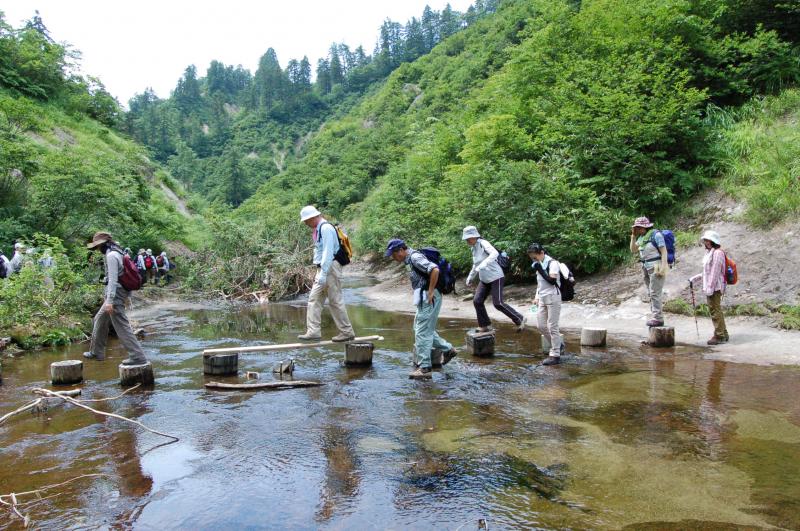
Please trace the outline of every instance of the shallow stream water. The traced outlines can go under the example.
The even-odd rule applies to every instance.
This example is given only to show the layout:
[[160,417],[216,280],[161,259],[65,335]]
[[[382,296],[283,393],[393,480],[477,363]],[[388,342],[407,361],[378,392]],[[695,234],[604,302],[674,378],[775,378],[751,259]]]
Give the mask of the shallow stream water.
[[[29,490],[90,473],[108,474],[71,483],[21,507],[37,528],[235,529],[246,528],[305,529],[477,529],[482,518],[490,529],[517,528],[705,529],[800,528],[800,369],[705,361],[701,353],[684,348],[656,351],[629,344],[600,349],[581,348],[571,336],[563,366],[541,367],[539,337],[531,330],[517,335],[510,324],[500,324],[495,358],[459,357],[427,382],[409,382],[412,316],[372,310],[359,302],[357,286],[348,291],[351,318],[359,335],[381,334],[371,369],[342,368],[343,346],[240,356],[239,369],[261,372],[261,381],[273,379],[271,368],[291,355],[297,362],[294,378],[326,382],[319,388],[253,392],[210,392],[202,386],[208,380],[241,381],[203,375],[201,350],[209,347],[291,342],[304,328],[305,309],[301,302],[241,310],[166,310],[148,313],[146,323],[153,332],[143,342],[156,370],[156,386],[98,406],[181,438],[176,444],[125,423],[68,406],[53,407],[38,415],[25,414],[0,426],[0,494]],[[48,386],[48,365],[55,360],[78,358],[85,344],[3,359],[0,415],[31,400],[30,388]],[[86,362],[83,399],[118,395],[117,365],[123,354],[114,341],[107,362]],[[461,345],[470,322],[441,319],[440,330],[449,341]],[[0,528],[21,528],[21,523],[0,509]],[[327,315],[323,333],[336,333]]]

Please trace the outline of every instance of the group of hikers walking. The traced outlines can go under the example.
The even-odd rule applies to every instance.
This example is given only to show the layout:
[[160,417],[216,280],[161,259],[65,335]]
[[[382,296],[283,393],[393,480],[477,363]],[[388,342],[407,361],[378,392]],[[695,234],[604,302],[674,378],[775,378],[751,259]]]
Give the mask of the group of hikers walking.
[[[149,282],[155,285],[168,284],[171,279],[170,271],[173,267],[168,258],[166,251],[162,251],[159,255],[154,255],[152,249],[140,249],[136,256],[136,264],[143,283]],[[125,248],[123,252],[127,257],[132,258],[130,248]]]
[[[454,290],[455,280],[450,264],[432,247],[413,248],[400,238],[393,238],[386,244],[385,257],[408,266],[414,308],[414,369],[408,376],[413,379],[431,379],[433,351],[441,353],[441,364],[445,365],[457,356],[457,349],[437,333],[436,329],[444,295]],[[107,232],[97,232],[88,248],[103,253],[106,271],[105,301],[95,317],[90,351],[83,356],[98,360],[104,359],[109,326],[113,326],[129,356],[123,364],[145,363],[146,356],[131,327],[125,312],[125,304],[131,292],[156,276],[156,271],[164,267],[168,272],[169,264],[163,252],[164,266],[147,250],[141,250],[134,265],[129,249],[122,250]],[[326,220],[316,207],[309,205],[300,211],[301,221],[311,229],[313,245],[313,264],[316,270],[308,301],[305,332],[297,337],[302,340],[313,341],[322,339],[321,323],[323,306],[327,299],[338,334],[331,339],[335,342],[349,342],[356,336],[345,306],[342,285],[343,267],[350,262],[352,251],[348,237],[339,227]],[[572,300],[574,293],[574,278],[568,267],[549,255],[541,243],[531,243],[527,250],[537,283],[533,307],[543,344],[549,345],[549,352],[542,365],[558,365],[565,348],[559,328],[562,302]],[[470,248],[473,264],[466,280],[467,286],[477,282],[473,300],[480,333],[491,333],[493,329],[485,304],[490,294],[494,307],[513,322],[520,332],[524,330],[527,318],[503,300],[504,279],[511,260],[480,235],[476,226],[466,226],[462,232],[462,239]],[[652,327],[664,325],[662,293],[666,276],[674,259],[674,235],[669,231],[656,230],[647,217],[636,218],[632,227],[630,249],[639,256],[645,285],[649,295],[651,313],[647,325]],[[701,240],[706,249],[702,272],[688,280],[692,294],[696,283],[702,280],[702,291],[707,296],[715,331],[708,344],[717,344],[729,340],[720,303],[726,286],[736,282],[735,265],[721,249],[720,237],[715,231],[705,231]]]

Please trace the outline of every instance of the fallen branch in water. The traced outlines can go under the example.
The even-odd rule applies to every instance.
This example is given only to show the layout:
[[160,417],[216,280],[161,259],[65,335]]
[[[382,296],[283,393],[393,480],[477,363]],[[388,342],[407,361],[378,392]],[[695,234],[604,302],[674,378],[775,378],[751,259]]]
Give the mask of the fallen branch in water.
[[67,396],[60,395],[54,392],[44,389],[39,388],[34,390],[34,392],[47,394],[46,395],[60,398],[65,401],[99,415],[106,416],[114,418],[135,424],[152,433],[173,439],[176,441],[180,440],[179,438],[150,428],[138,421],[131,419],[112,413],[105,412],[97,410]]
[[[1,417],[0,418],[0,425],[13,416],[29,410],[38,410],[40,405],[44,402],[46,405],[46,400],[54,397],[41,397]],[[62,391],[57,392],[57,394],[65,396],[77,396],[81,394],[81,389],[74,389],[76,390]]]
[[[38,495],[42,492],[66,485],[83,478],[92,477],[108,477],[107,474],[94,473],[96,474],[85,474],[60,483],[46,486],[35,490],[16,493],[11,493],[0,496],[0,503],[8,507],[11,512],[23,520],[23,524],[26,529],[30,523],[30,517],[22,514],[17,507],[23,503],[19,501],[18,497],[32,495],[36,494],[38,498],[33,501],[40,501],[42,498]],[[48,497],[54,497],[63,493],[57,493]]]
[[124,396],[128,393],[140,387],[142,383],[139,383],[127,389],[119,395],[113,397],[98,399],[82,399],[77,401],[83,403],[93,403],[109,401],[118,399]]
[[246,384],[234,384],[218,382],[209,382],[205,384],[205,388],[228,390],[257,390],[270,389],[277,390],[297,388],[308,387],[315,387],[325,385],[319,382],[296,380],[298,381],[287,381],[265,382]]

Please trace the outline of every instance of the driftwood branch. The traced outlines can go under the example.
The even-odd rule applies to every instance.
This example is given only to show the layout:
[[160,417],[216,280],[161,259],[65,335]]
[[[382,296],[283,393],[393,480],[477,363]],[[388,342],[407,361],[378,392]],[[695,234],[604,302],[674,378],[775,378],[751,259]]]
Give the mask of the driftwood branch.
[[296,380],[298,381],[286,381],[264,382],[245,384],[234,384],[218,382],[207,382],[204,387],[211,389],[232,390],[261,390],[268,389],[277,390],[308,387],[315,387],[325,385],[319,382]]
[[[29,410],[37,410],[42,403],[46,403],[46,398],[55,398],[53,397],[41,397],[7,414],[0,417],[0,425],[13,416]],[[81,389],[76,389],[74,390],[54,392],[59,395],[72,397],[81,395]]]
[[[60,487],[81,479],[91,477],[108,477],[108,474],[93,473],[95,474],[85,474],[60,483],[46,486],[35,490],[16,493],[11,493],[0,496],[0,504],[5,505],[10,511],[23,520],[23,524],[26,529],[30,523],[30,517],[21,513],[17,507],[22,503],[18,497],[33,495],[37,495],[36,501],[43,499],[38,495],[45,491]],[[60,495],[60,492],[47,497],[49,498]]]
[[65,401],[99,415],[115,418],[121,420],[135,424],[152,433],[173,439],[176,441],[180,440],[178,437],[154,430],[135,420],[127,418],[117,414],[100,411],[71,398],[66,396],[60,395],[54,392],[44,389],[39,388],[34,390],[34,392],[47,394],[46,395],[60,398]]

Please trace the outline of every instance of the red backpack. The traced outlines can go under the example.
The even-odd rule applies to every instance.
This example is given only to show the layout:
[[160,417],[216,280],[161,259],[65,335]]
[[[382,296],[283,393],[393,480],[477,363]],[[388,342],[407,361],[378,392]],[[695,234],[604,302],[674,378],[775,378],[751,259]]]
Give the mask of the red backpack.
[[146,255],[144,259],[144,261],[146,269],[152,269],[154,264],[152,255]]
[[133,291],[141,289],[143,284],[142,279],[139,273],[137,266],[130,257],[118,249],[112,249],[122,254],[123,270],[119,276],[118,281],[127,291]]

